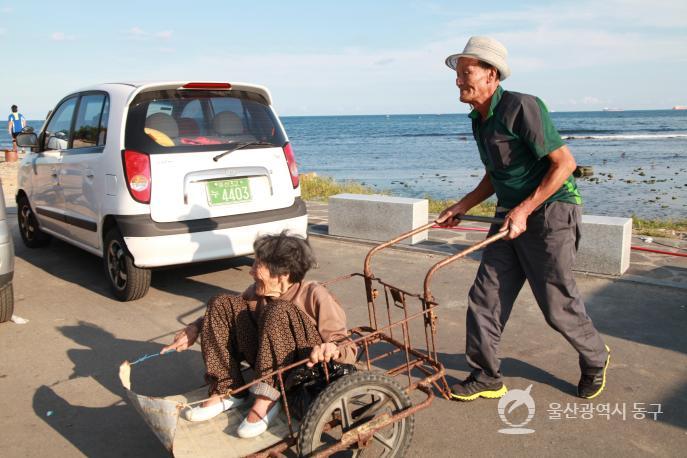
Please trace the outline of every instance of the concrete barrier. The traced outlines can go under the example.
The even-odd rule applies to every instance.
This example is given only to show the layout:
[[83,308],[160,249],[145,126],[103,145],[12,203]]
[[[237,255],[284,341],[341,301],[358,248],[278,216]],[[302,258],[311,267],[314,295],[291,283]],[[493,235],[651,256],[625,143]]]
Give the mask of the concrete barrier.
[[632,218],[613,217],[592,215],[582,215],[582,237],[574,269],[580,271],[620,276],[630,267],[630,254],[632,231]]
[[[341,194],[330,197],[328,207],[329,235],[376,241],[384,241],[427,223],[428,219],[428,201],[424,199],[417,199],[377,195]],[[628,218],[591,215],[582,215],[582,237],[574,268],[577,271],[619,276],[629,269],[632,231],[632,219]],[[425,231],[401,242],[407,244],[416,244],[428,239],[428,233]]]
[[[384,241],[428,223],[428,201],[424,199],[405,198],[379,195],[339,194],[329,198],[328,213],[330,235],[364,239],[376,241]],[[401,242],[407,244],[415,244],[428,239],[428,232],[424,231]]]

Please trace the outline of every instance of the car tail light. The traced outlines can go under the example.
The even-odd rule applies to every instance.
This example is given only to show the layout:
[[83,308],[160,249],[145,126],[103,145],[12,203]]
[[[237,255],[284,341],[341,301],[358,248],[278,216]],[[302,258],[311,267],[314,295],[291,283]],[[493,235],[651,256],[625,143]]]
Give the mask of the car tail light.
[[150,166],[150,157],[146,154],[131,150],[125,150],[123,153],[123,160],[127,187],[132,197],[138,202],[148,204],[150,200],[152,184]]
[[230,83],[223,83],[201,82],[191,82],[182,86],[183,89],[209,89],[220,90],[224,89],[228,90],[232,88]]
[[291,178],[292,184],[294,189],[299,186],[299,176],[296,162],[294,153],[290,143],[286,143],[283,148],[284,153]]

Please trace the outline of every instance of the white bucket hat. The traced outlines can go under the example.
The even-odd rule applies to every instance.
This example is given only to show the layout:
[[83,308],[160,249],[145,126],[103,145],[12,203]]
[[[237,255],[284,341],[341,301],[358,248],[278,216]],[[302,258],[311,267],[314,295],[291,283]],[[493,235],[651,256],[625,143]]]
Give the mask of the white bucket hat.
[[446,58],[445,62],[448,67],[455,71],[459,57],[471,57],[485,62],[492,65],[499,70],[501,81],[505,80],[511,73],[510,69],[507,63],[507,58],[508,52],[504,45],[491,37],[473,36],[468,41],[462,53],[454,54]]

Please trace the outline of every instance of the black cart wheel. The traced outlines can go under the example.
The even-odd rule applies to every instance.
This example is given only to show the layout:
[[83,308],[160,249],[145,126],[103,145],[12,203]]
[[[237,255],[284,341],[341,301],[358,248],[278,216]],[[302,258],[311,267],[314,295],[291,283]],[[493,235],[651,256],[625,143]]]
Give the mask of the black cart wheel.
[[14,308],[14,300],[12,283],[11,282],[0,289],[0,322],[5,322],[10,320],[12,316]]
[[151,280],[151,270],[136,267],[131,256],[128,252],[122,237],[118,229],[115,228],[110,230],[106,233],[103,260],[106,274],[113,292],[116,298],[121,301],[130,301],[138,299],[146,295],[149,288]]
[[[391,378],[381,374],[369,372],[357,372],[343,377],[330,385],[320,394],[308,411],[302,422],[298,443],[300,454],[307,457],[319,452],[339,442],[346,432],[384,414],[395,414],[411,406],[411,400],[401,386]],[[358,448],[356,444],[351,449],[333,456],[403,457],[410,444],[414,430],[414,416],[411,415],[376,432],[365,448]]]
[[18,209],[17,213],[18,217],[18,223],[21,237],[24,245],[30,248],[36,248],[44,246],[49,243],[51,236],[40,230],[38,224],[27,197],[23,195],[18,199]]

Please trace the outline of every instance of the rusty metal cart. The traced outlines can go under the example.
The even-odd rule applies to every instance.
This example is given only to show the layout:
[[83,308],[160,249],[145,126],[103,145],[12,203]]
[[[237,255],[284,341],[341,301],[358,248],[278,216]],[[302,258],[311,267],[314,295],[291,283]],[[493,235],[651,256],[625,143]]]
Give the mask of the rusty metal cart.
[[[355,273],[326,282],[328,288],[345,281],[363,281],[370,325],[351,328],[352,341],[346,344],[358,346],[358,371],[345,375],[330,383],[312,403],[302,417],[297,418],[288,402],[285,380],[289,371],[305,364],[307,360],[299,361],[234,390],[234,395],[261,381],[276,376],[282,396],[282,414],[266,433],[254,439],[240,439],[235,434],[236,428],[245,415],[245,409],[231,410],[207,422],[193,423],[178,418],[181,408],[201,402],[206,395],[201,391],[175,397],[159,398],[139,395],[131,390],[126,362],[120,374],[130,402],[136,408],[168,450],[176,456],[279,456],[295,445],[301,456],[327,456],[341,453],[347,456],[403,456],[412,439],[414,428],[414,414],[430,405],[437,393],[449,400],[449,388],[445,378],[445,368],[438,359],[436,347],[437,317],[435,310],[438,304],[432,295],[430,287],[433,276],[441,268],[504,237],[507,231],[497,233],[462,251],[447,257],[432,266],[425,274],[422,293],[414,293],[395,286],[376,276],[371,269],[372,258],[381,251],[413,235],[429,229],[433,222],[401,235],[370,250],[365,259],[363,273]],[[500,222],[492,218],[464,217],[466,221]],[[414,342],[423,340],[424,347],[415,346]]]

